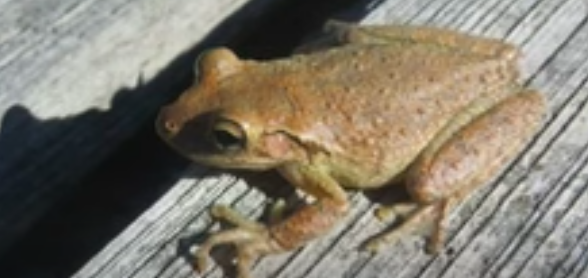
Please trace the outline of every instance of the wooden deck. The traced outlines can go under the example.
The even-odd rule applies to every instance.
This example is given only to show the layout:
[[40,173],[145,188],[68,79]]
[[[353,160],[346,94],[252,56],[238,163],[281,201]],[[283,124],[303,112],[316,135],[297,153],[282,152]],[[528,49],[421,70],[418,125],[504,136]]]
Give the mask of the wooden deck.
[[[423,253],[423,238],[410,237],[376,255],[358,251],[357,247],[364,240],[386,228],[371,215],[376,205],[362,194],[352,194],[353,213],[328,235],[296,251],[263,258],[253,268],[254,277],[558,277],[588,277],[588,151],[588,47],[588,3],[584,0],[434,0],[390,0],[376,2],[361,24],[407,24],[440,26],[475,34],[505,39],[520,46],[525,55],[521,63],[526,83],[544,93],[549,102],[551,112],[544,127],[522,155],[497,180],[475,194],[453,212],[449,227],[449,238],[445,251],[436,257]],[[244,181],[224,172],[193,166],[181,175],[172,189],[102,250],[72,277],[78,278],[159,277],[197,277],[186,259],[187,245],[200,234],[219,227],[211,224],[208,209],[212,203],[230,204],[251,217],[258,217],[274,192],[247,185]],[[205,35],[190,28],[168,30],[170,13],[201,12],[204,19],[208,11],[200,11],[197,1],[175,1],[167,13],[157,14],[156,26],[124,24],[97,33],[90,44],[60,61],[61,65],[50,73],[55,77],[42,80],[43,85],[32,82],[39,66],[31,68],[20,82],[0,79],[0,86],[11,84],[10,92],[52,88],[53,102],[41,103],[25,97],[0,108],[5,112],[0,135],[18,131],[21,122],[8,121],[13,114],[30,121],[30,116],[20,108],[8,109],[18,103],[28,108],[36,117],[45,119],[62,118],[95,105],[84,104],[84,99],[93,99],[97,92],[114,92],[126,86],[135,87],[139,80],[149,80],[157,70]],[[112,76],[98,73],[94,82],[84,78],[99,60],[88,60],[86,55],[96,50],[99,45],[112,45],[112,50],[104,54],[116,69],[121,63],[136,65]],[[218,263],[202,277],[232,277],[227,249],[222,249],[214,255]],[[152,39],[135,36],[129,46],[128,32],[141,32],[141,28],[161,30],[152,36],[168,36],[157,45],[166,51],[153,49]],[[128,111],[117,110],[113,116],[125,115],[120,128],[130,128],[149,113],[127,115]],[[76,163],[54,165],[42,175],[53,178],[63,169]],[[146,10],[124,9],[122,3],[119,9],[109,8],[108,12],[124,12],[124,17],[131,17]],[[98,154],[102,149],[97,145],[77,149],[77,155]],[[10,144],[0,144],[1,155],[19,158],[18,150],[1,149]],[[13,60],[21,63],[56,63],[52,60],[36,59],[32,54],[27,60]],[[219,10],[234,8],[233,4],[241,1],[217,1]],[[76,141],[91,138],[94,133],[88,131],[85,138],[71,137],[66,144],[83,145]],[[109,94],[99,94],[102,108],[109,106]],[[41,157],[39,161],[49,163],[56,150]],[[72,109],[57,112],[52,108],[64,103]],[[162,0],[154,0],[144,6],[170,5]],[[10,60],[10,56],[0,55],[0,64]],[[53,50],[31,41],[29,46]],[[68,83],[60,82],[58,76],[69,76]],[[18,173],[23,176],[32,175],[32,169]],[[77,89],[74,97],[62,92]],[[10,36],[8,32],[0,35],[1,41]],[[65,52],[55,52],[54,57],[62,57]],[[75,45],[77,38],[64,41]],[[212,28],[217,21],[210,21],[207,28]],[[16,217],[18,210],[11,210],[11,217]],[[33,21],[41,30],[43,22]],[[179,20],[192,14],[174,17]],[[55,18],[64,18],[55,11]],[[154,53],[139,53],[141,49]],[[104,12],[97,6],[98,14]],[[32,129],[35,125],[24,125]]]

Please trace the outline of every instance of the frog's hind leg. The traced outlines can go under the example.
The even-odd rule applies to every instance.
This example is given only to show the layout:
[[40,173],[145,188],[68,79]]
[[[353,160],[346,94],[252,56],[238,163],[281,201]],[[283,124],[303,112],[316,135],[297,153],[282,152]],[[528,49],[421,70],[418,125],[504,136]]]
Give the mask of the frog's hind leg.
[[511,60],[515,60],[518,55],[518,50],[513,46],[496,39],[487,38],[472,36],[450,30],[432,27],[397,25],[368,25],[364,26],[352,24],[334,20],[325,23],[324,32],[324,38],[329,38],[330,44],[373,44],[415,43],[436,45],[441,47],[452,48],[462,50],[467,50],[482,56],[501,57]]
[[363,26],[335,20],[330,20],[325,25],[320,35],[302,45],[295,50],[294,53],[310,53],[338,46],[350,44],[384,44],[388,45],[412,43],[435,45],[444,48],[457,49],[461,51],[467,50],[478,55],[493,57],[500,57],[505,60],[511,61],[515,61],[519,55],[518,50],[512,45],[496,39],[472,36],[450,30],[432,27],[397,25],[367,25]]
[[469,116],[467,120],[457,120],[437,137],[408,170],[405,183],[412,198],[419,206],[411,216],[397,228],[368,242],[366,247],[370,250],[376,251],[385,244],[389,244],[427,224],[433,224],[432,234],[427,250],[433,253],[439,252],[443,244],[448,213],[456,204],[478,186],[485,183],[499,171],[505,163],[513,158],[538,127],[545,110],[543,98],[536,92],[526,91],[507,98],[495,106],[475,116]]

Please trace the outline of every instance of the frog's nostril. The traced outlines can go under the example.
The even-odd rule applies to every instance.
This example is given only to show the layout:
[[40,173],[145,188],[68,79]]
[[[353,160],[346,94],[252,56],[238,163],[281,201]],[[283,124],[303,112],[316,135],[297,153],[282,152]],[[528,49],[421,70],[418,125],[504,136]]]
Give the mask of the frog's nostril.
[[169,136],[173,136],[179,132],[181,128],[182,123],[180,117],[174,114],[174,110],[167,107],[163,107],[160,112],[156,119],[156,124],[158,132],[162,135]]
[[164,126],[166,131],[169,133],[174,134],[178,132],[179,126],[175,121],[171,120],[164,120],[163,126]]
[[167,115],[164,110],[157,118],[156,121],[157,132],[161,135],[166,137],[173,136],[179,132],[180,126],[180,125],[177,120],[175,120]]

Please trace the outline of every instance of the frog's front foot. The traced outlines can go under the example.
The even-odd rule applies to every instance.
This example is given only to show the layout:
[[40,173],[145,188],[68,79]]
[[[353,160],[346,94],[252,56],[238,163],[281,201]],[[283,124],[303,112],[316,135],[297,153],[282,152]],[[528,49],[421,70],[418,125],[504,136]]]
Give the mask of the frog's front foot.
[[272,239],[268,230],[265,226],[254,221],[247,219],[228,207],[224,206],[214,206],[211,212],[214,217],[227,222],[238,227],[232,229],[219,232],[214,234],[203,243],[195,254],[196,262],[195,268],[199,272],[203,272],[208,268],[209,254],[213,247],[222,244],[234,244],[237,251],[237,270],[239,278],[249,278],[249,266],[254,260],[263,255],[282,251],[282,248]]

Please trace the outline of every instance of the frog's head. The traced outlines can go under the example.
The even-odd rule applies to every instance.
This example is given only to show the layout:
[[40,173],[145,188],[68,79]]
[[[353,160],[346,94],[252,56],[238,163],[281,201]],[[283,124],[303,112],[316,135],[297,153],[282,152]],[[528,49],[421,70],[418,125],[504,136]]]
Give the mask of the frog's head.
[[286,132],[275,127],[280,125],[279,106],[263,92],[265,86],[257,84],[254,74],[246,74],[245,72],[254,70],[256,62],[240,60],[232,51],[224,48],[217,48],[204,53],[199,59],[196,65],[196,82],[173,103],[161,109],[155,125],[159,135],[177,151],[196,162],[217,167],[230,168],[263,169],[273,168],[300,155],[301,149],[298,143]]

